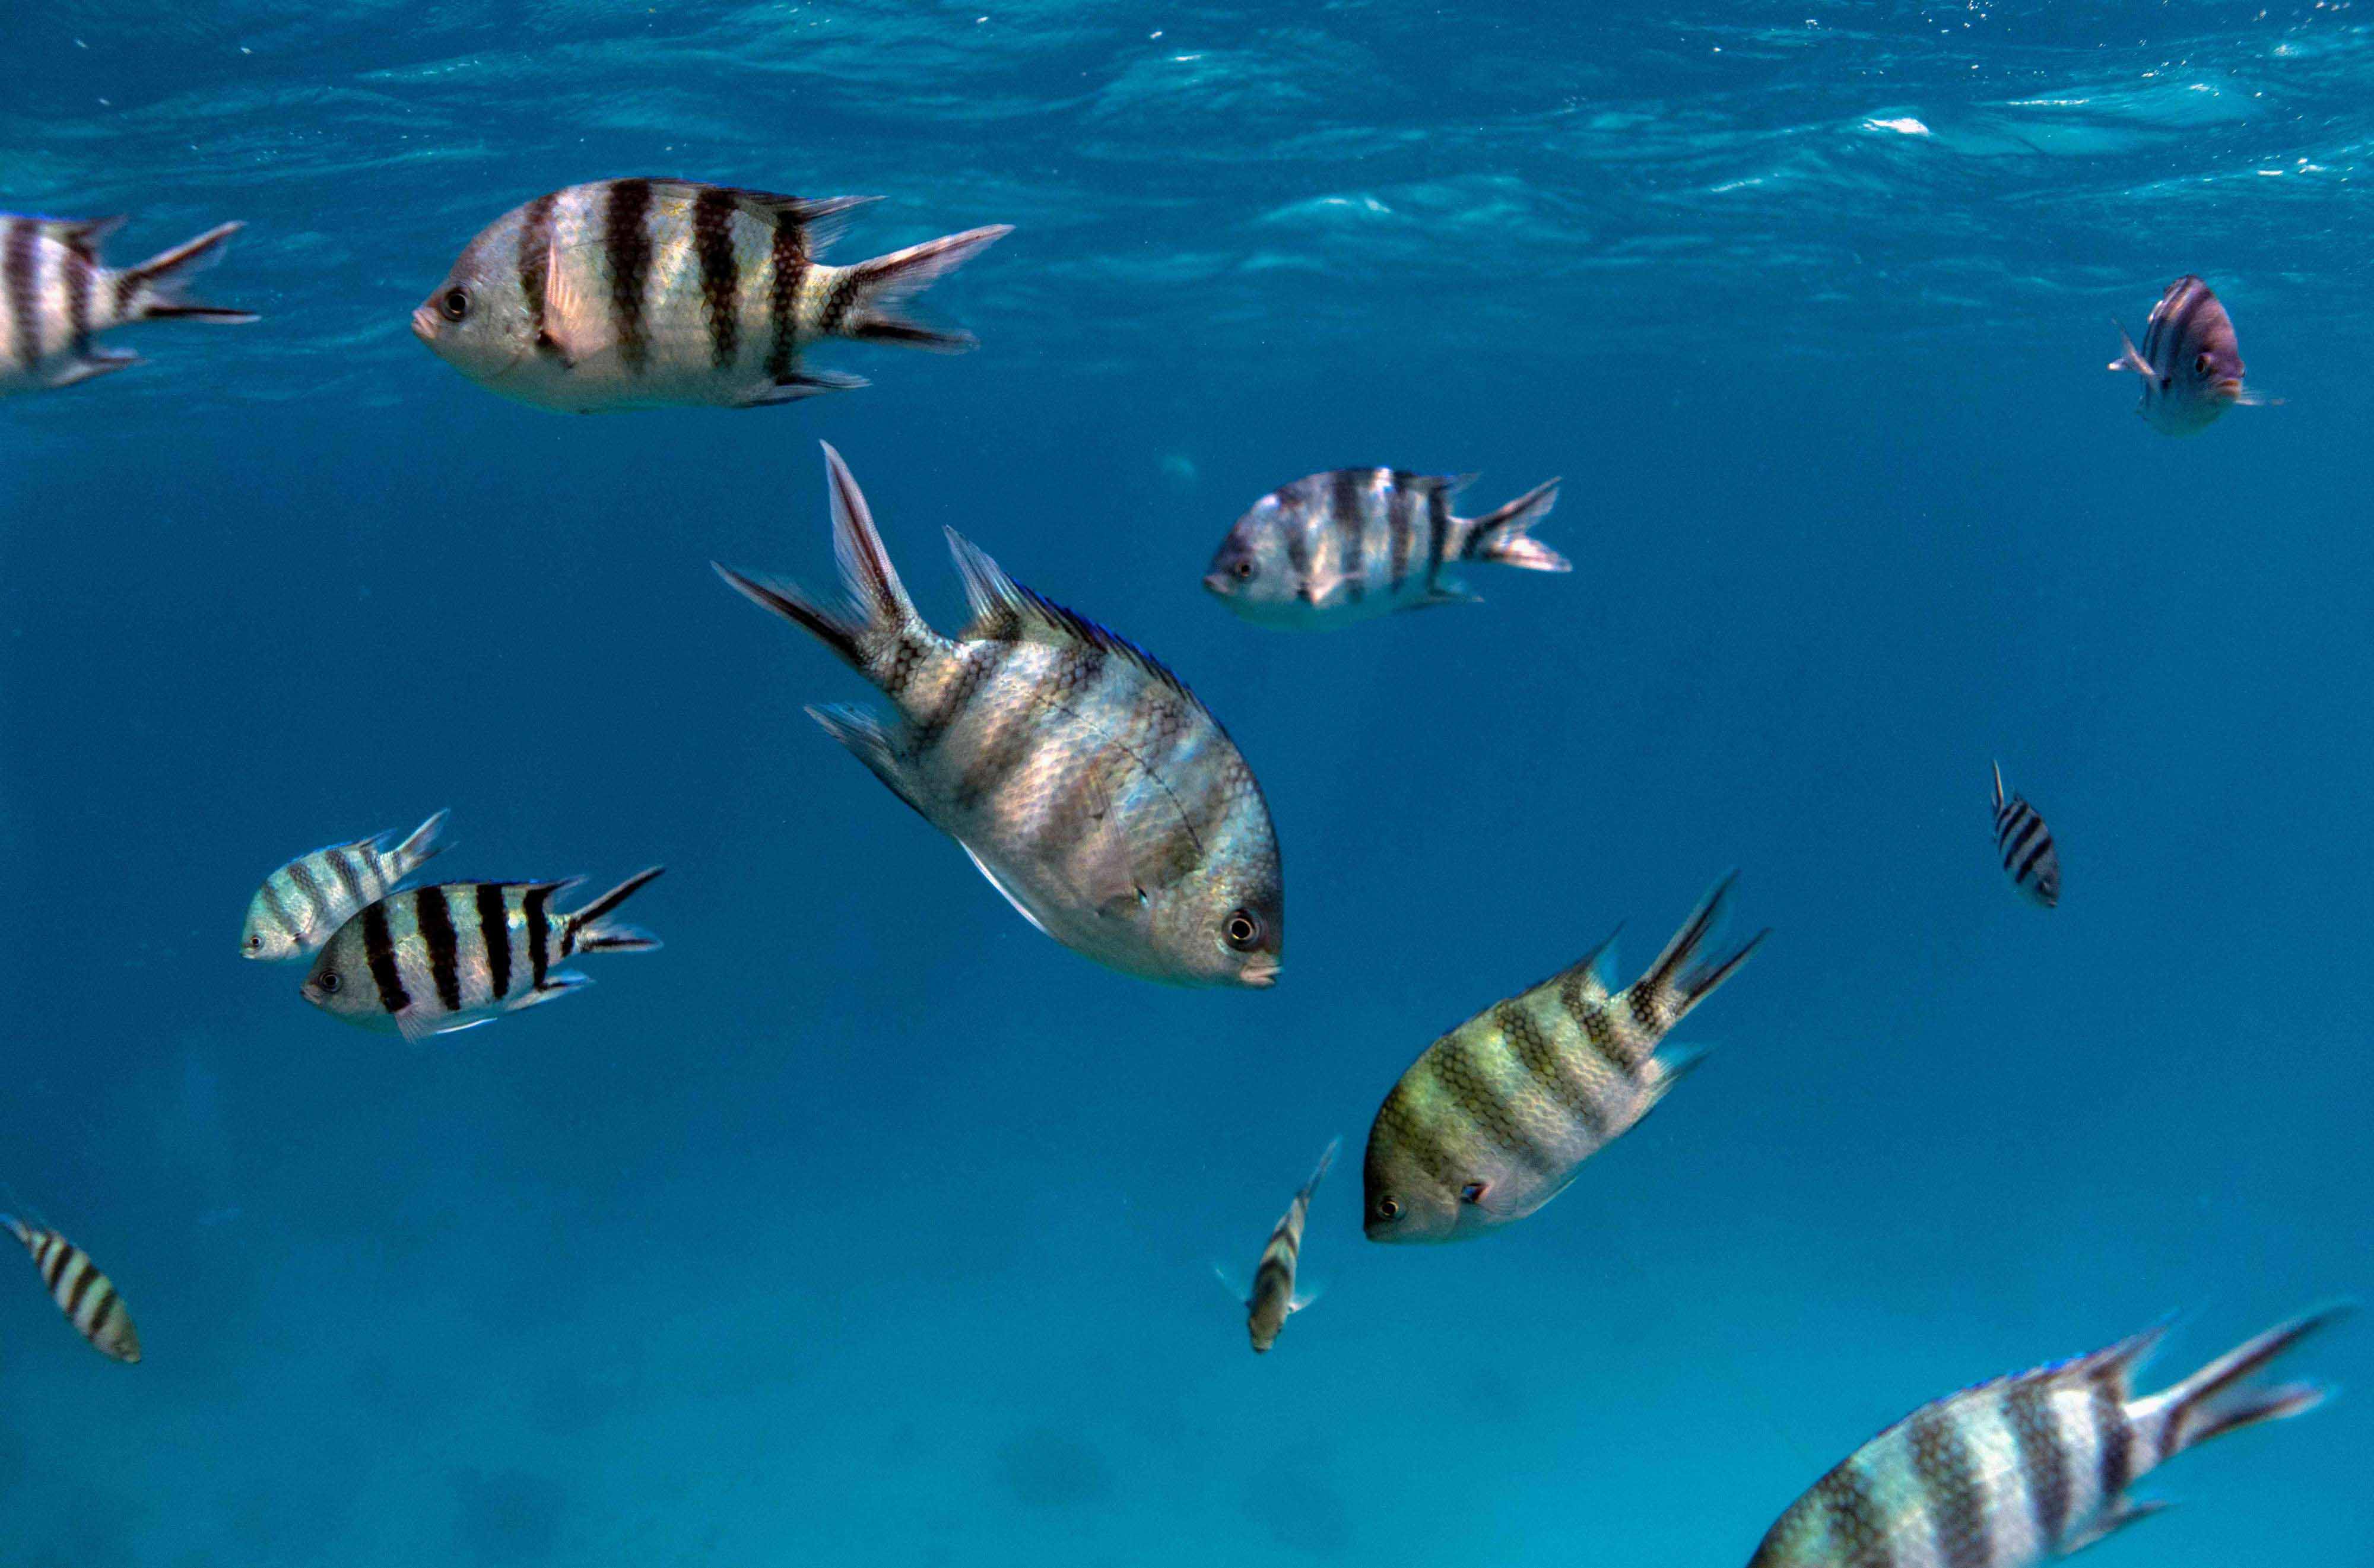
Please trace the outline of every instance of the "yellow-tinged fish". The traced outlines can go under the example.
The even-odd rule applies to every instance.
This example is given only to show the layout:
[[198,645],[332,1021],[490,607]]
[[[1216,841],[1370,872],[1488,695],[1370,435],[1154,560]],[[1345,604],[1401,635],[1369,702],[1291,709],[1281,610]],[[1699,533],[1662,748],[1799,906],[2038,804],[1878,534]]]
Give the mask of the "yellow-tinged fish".
[[1314,1296],[1297,1294],[1295,1287],[1300,1247],[1311,1199],[1339,1149],[1340,1139],[1330,1141],[1318,1162],[1276,1224],[1262,1254],[1245,1303],[1252,1347],[1257,1354],[1271,1350],[1289,1315],[1310,1304]]
[[1657,1051],[1667,1032],[1727,978],[1763,938],[1760,934],[1717,961],[1703,960],[1701,950],[1720,916],[1733,879],[1726,878],[1705,901],[1641,979],[1612,996],[1595,967],[1607,943],[1556,976],[1475,1016],[1430,1045],[1391,1091],[1371,1126],[1365,1163],[1365,1231],[1372,1242],[1440,1242],[1470,1238],[1531,1215],[1565,1189],[1584,1160],[1637,1125],[1697,1059],[1688,1054]]
[[141,1347],[133,1322],[112,1283],[94,1265],[88,1256],[53,1230],[31,1226],[15,1217],[0,1216],[0,1222],[26,1247],[55,1303],[82,1337],[100,1352],[120,1362],[135,1363],[141,1360]]

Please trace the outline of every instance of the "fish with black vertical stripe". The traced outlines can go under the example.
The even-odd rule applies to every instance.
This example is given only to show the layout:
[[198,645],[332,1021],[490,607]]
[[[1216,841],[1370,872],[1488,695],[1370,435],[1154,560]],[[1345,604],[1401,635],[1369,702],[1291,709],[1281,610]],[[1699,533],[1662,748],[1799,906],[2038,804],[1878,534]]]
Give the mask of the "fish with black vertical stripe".
[[0,1223],[26,1247],[53,1301],[80,1335],[93,1347],[110,1358],[127,1364],[140,1362],[142,1354],[139,1339],[128,1312],[111,1280],[98,1269],[88,1256],[53,1229],[32,1225],[13,1216],[0,1216]]
[[1661,1048],[1668,1032],[1727,979],[1762,939],[1763,933],[1717,957],[1706,950],[1733,883],[1728,878],[1698,907],[1642,978],[1612,995],[1600,971],[1608,942],[1547,980],[1475,1016],[1428,1046],[1395,1084],[1371,1125],[1365,1162],[1364,1226],[1369,1239],[1385,1244],[1472,1239],[1533,1214],[1566,1189],[1586,1160],[1636,1126],[1698,1059],[1694,1053]]
[[412,314],[413,332],[439,357],[489,390],[549,410],[588,412],[685,405],[755,407],[865,384],[863,378],[805,366],[805,349],[829,337],[957,352],[974,346],[970,335],[925,327],[900,313],[905,301],[1012,230],[1005,225],[974,228],[842,267],[819,259],[849,212],[874,197],[811,199],[676,180],[628,178],[577,184],[537,198],[506,214],[471,241],[439,288]]
[[1998,762],[1993,769],[1993,820],[1997,849],[2004,872],[2010,877],[2016,890],[2033,903],[2047,909],[2056,908],[2061,890],[2060,866],[2052,836],[2036,808],[2017,794],[2006,798]]
[[1337,1153],[1340,1140],[1331,1140],[1310,1175],[1277,1222],[1261,1256],[1245,1302],[1252,1349],[1258,1354],[1272,1349],[1288,1317],[1310,1304],[1313,1297],[1297,1293],[1296,1280],[1302,1241],[1311,1199]]
[[328,846],[299,857],[272,873],[253,896],[241,936],[241,953],[250,960],[277,961],[311,954],[363,906],[387,896],[445,846],[435,842],[449,814],[441,809],[391,849],[384,832],[343,844]]
[[1122,973],[1179,984],[1269,986],[1278,974],[1283,937],[1283,876],[1271,816],[1256,779],[1221,725],[1176,675],[1138,647],[1020,584],[952,529],[947,534],[973,617],[954,639],[926,626],[905,592],[849,468],[826,446],[836,548],[848,599],[832,607],[788,583],[763,581],[718,566],[720,576],[753,602],[811,632],[892,701],[892,718],[856,707],[809,708],[808,713],[900,798],[964,848],[977,867],[1034,927]]
[[1559,480],[1553,479],[1477,518],[1455,516],[1450,502],[1475,477],[1447,477],[1384,468],[1349,468],[1310,475],[1262,498],[1240,517],[1212,559],[1204,580],[1205,587],[1249,622],[1286,629],[1325,630],[1402,610],[1479,601],[1461,585],[1454,572],[1461,563],[1495,563],[1537,572],[1568,572],[1571,563],[1528,533],[1555,503]]
[[258,319],[250,312],[192,303],[182,296],[189,277],[220,258],[223,245],[242,225],[229,222],[129,268],[110,268],[99,258],[100,244],[125,220],[120,217],[82,220],[0,214],[0,395],[70,386],[141,362],[137,354],[98,347],[96,336],[131,324],[164,319],[241,324]]
[[2138,1397],[2133,1374],[2162,1336],[2157,1328],[2087,1356],[1985,1383],[1923,1407],[1861,1447],[1788,1509],[1763,1539],[1748,1568],[2022,1568],[2077,1551],[2167,1506],[2126,1495],[2133,1483],[2180,1452],[2240,1428],[2298,1415],[2322,1401],[2323,1390],[2300,1383],[2266,1386],[2251,1380],[2272,1361],[2339,1314],[2329,1312],[2298,1319],[2244,1343],[2169,1388]]
[[2121,342],[2121,354],[2106,368],[2139,375],[2145,383],[2137,412],[2150,426],[2165,434],[2180,436],[2202,432],[2232,406],[2264,406],[2279,401],[2244,389],[2244,368],[2231,318],[2210,288],[2199,277],[2189,274],[2169,284],[2149,315],[2141,348],[2114,319]]
[[410,1042],[476,1026],[506,1013],[544,1003],[591,984],[588,976],[558,966],[581,954],[651,950],[662,944],[647,932],[608,919],[616,909],[664,868],[646,868],[576,911],[554,910],[554,901],[582,879],[550,882],[455,882],[401,890],[370,905],[346,923],[324,946],[300,990],[313,1005],[353,1024],[399,1032]]

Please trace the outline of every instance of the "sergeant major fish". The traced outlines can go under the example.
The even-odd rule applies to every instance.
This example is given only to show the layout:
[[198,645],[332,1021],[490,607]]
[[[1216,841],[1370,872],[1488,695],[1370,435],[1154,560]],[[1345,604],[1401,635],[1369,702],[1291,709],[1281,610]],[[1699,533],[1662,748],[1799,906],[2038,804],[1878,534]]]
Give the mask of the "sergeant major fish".
[[190,303],[181,295],[188,276],[219,258],[221,247],[242,225],[228,222],[128,269],[112,269],[100,263],[97,247],[125,220],[120,217],[79,221],[0,214],[0,396],[31,390],[68,386],[139,362],[139,355],[97,348],[94,336],[135,322],[174,319],[235,324],[257,320],[252,312]]
[[844,267],[817,259],[847,212],[874,197],[811,199],[679,181],[629,178],[570,186],[513,209],[472,240],[437,290],[412,313],[413,332],[441,358],[490,390],[544,408],[584,412],[672,405],[765,406],[865,383],[860,377],[804,368],[802,350],[820,338],[838,337],[954,351],[973,346],[970,336],[928,329],[899,314],[899,303],[1011,230],[1009,225],[973,229]]
[[1269,1351],[1281,1332],[1288,1316],[1310,1303],[1313,1297],[1297,1294],[1295,1287],[1299,1251],[1311,1199],[1338,1150],[1340,1140],[1332,1140],[1276,1224],[1262,1254],[1245,1303],[1252,1346],[1256,1354]]
[[94,1265],[88,1256],[53,1230],[32,1226],[12,1216],[0,1216],[0,1223],[26,1247],[56,1304],[81,1336],[100,1352],[120,1362],[135,1363],[141,1360],[141,1346],[132,1320],[112,1283]]
[[1532,571],[1568,572],[1571,563],[1527,533],[1554,505],[1558,481],[1555,478],[1478,519],[1453,516],[1449,502],[1474,477],[1444,477],[1381,468],[1349,468],[1308,476],[1261,499],[1237,523],[1210,562],[1204,584],[1240,616],[1254,623],[1289,629],[1329,629],[1399,610],[1478,601],[1459,585],[1449,570],[1462,561],[1496,562]]
[[1387,1096],[1369,1132],[1364,1172],[1366,1234],[1375,1242],[1441,1242],[1471,1238],[1533,1214],[1565,1189],[1585,1160],[1637,1125],[1697,1060],[1692,1055],[1657,1052],[1667,1032],[1729,977],[1763,938],[1762,932],[1719,960],[1706,961],[1701,950],[1720,917],[1733,879],[1726,878],[1697,910],[1643,977],[1612,996],[1597,970],[1607,942],[1556,976],[1477,1015],[1429,1045]]
[[2198,277],[2187,275],[2170,283],[2150,314],[2140,350],[2117,322],[2123,352],[2106,368],[2140,374],[2145,386],[2137,412],[2155,429],[2170,435],[2190,435],[2206,429],[2234,404],[2259,406],[2275,401],[2243,390],[2244,367],[2230,318],[2209,287]]
[[2161,1336],[2156,1329],[2082,1358],[1987,1383],[1927,1405],[1861,1447],[1788,1509],[1763,1539],[1748,1568],[2021,1568],[2073,1553],[2167,1506],[2125,1496],[2132,1483],[2181,1451],[2237,1429],[2298,1414],[2321,1401],[2322,1391],[2302,1384],[2261,1388],[2246,1380],[2336,1314],[2298,1319],[2251,1340],[2165,1391],[2138,1398],[2132,1377]]
[[1279,971],[1283,914],[1280,859],[1269,812],[1258,784],[1226,731],[1178,678],[1143,650],[1019,584],[951,528],[948,536],[974,618],[954,639],[925,625],[904,591],[854,480],[836,451],[827,444],[835,542],[848,602],[832,608],[789,584],[761,582],[718,565],[722,578],[755,603],[809,631],[892,700],[893,718],[846,706],[807,712],[924,819],[958,842],[985,876],[1033,925],[1074,949],[1124,973],[1179,984],[1271,985]]
[[648,933],[605,917],[664,869],[654,866],[576,911],[555,912],[551,901],[581,879],[535,883],[463,882],[420,887],[372,902],[343,925],[322,950],[300,991],[309,1001],[335,1016],[364,1027],[393,1028],[413,1042],[490,1021],[498,1016],[546,1002],[592,983],[587,976],[554,966],[580,953],[650,950],[662,945]]
[[2057,906],[2061,884],[2060,868],[2052,837],[2036,808],[2016,794],[2006,800],[1998,762],[1993,770],[1993,819],[1997,846],[2004,870],[2022,895],[2047,910]]
[[385,847],[386,832],[321,849],[293,860],[269,876],[252,899],[241,938],[241,953],[250,960],[278,961],[311,954],[361,907],[383,898],[445,846],[434,843],[449,814],[441,809],[392,849]]

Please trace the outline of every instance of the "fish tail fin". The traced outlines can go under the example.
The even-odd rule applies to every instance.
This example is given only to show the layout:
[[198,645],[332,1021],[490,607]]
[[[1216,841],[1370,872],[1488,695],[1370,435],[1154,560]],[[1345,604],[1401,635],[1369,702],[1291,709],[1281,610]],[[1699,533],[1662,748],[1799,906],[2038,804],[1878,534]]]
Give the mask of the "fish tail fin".
[[1993,808],[1999,813],[2007,802],[2000,771],[1999,760],[1992,763],[1993,778]]
[[581,952],[654,949],[662,945],[657,938],[637,927],[609,922],[604,918],[642,887],[661,875],[665,867],[654,866],[631,876],[617,887],[564,918],[561,949],[565,956]]
[[2253,1425],[2299,1415],[2322,1402],[2329,1391],[2304,1381],[2267,1386],[2248,1380],[2310,1334],[2346,1315],[2352,1308],[2341,1306],[2298,1317],[2256,1337],[2214,1361],[2172,1387],[2134,1402],[2129,1409],[2130,1419],[2153,1441],[2153,1451],[2159,1461],[2222,1434]]
[[1734,871],[1717,885],[1667,945],[1649,972],[1630,989],[1637,1008],[1644,1008],[1647,1020],[1661,1032],[1671,1028],[1725,981],[1769,933],[1760,932],[1720,959],[1709,961],[1700,957],[1707,939],[1722,917],[1727,896],[1738,875]]
[[229,324],[254,322],[258,317],[250,312],[190,303],[181,294],[190,277],[219,261],[223,244],[244,225],[230,221],[120,273],[116,280],[123,319],[190,319]]
[[853,265],[836,287],[836,300],[828,310],[828,331],[837,336],[863,341],[901,344],[943,352],[963,351],[978,342],[970,333],[935,331],[903,317],[897,307],[1012,230],[1011,225],[994,225],[936,239]]
[[1529,529],[1543,519],[1554,506],[1560,481],[1555,477],[1498,508],[1471,521],[1462,553],[1464,559],[1498,563],[1525,570],[1559,572],[1571,571],[1571,563],[1563,556],[1530,536]]
[[436,842],[450,816],[450,809],[441,809],[420,824],[391,852],[390,857],[398,869],[399,877],[408,877],[411,872],[449,846]]
[[827,607],[793,584],[750,578],[713,561],[711,566],[725,582],[757,604],[810,631],[852,667],[870,674],[874,656],[894,645],[899,635],[920,625],[920,618],[906,593],[872,520],[867,503],[841,457],[829,443],[822,443],[827,461],[836,552],[848,601],[844,607]]
[[2111,323],[2119,333],[2122,348],[2121,355],[2109,363],[2105,368],[2112,371],[2132,371],[2142,375],[2147,380],[2156,379],[2156,374],[2122,325],[2114,316]]
[[1310,1174],[1299,1191],[1299,1197],[1307,1204],[1331,1168],[1340,1148],[1340,1136],[1332,1139],[1322,1152]]

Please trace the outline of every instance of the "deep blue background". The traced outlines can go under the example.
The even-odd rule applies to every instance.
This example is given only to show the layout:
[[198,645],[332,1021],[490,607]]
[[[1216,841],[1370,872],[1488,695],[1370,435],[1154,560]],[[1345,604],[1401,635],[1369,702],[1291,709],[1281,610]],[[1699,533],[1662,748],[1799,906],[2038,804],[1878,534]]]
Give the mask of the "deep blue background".
[[[0,1179],[109,1267],[137,1314],[149,1360],[110,1367],[0,1260],[0,1561],[9,1568],[476,1564],[1739,1563],[1788,1501],[1878,1426],[1951,1387],[2113,1339],[2178,1308],[2168,1377],[2294,1310],[2368,1288],[2367,699],[2363,191],[2374,38],[2314,7],[1822,6],[1556,24],[1457,10],[681,6],[651,15],[571,7],[216,6],[194,20],[88,5],[13,18],[0,207],[136,214],[110,253],[129,261],[227,217],[253,224],[203,295],[267,312],[256,327],[127,332],[148,366],[0,409],[0,989],[8,1001]],[[723,591],[707,560],[831,582],[818,436],[847,454],[926,614],[962,619],[941,525],[1172,663],[1227,722],[1270,792],[1290,880],[1286,978],[1267,995],[1171,992],[1111,974],[1044,940],[798,710],[867,694],[828,654]],[[970,359],[827,349],[876,386],[784,410],[560,418],[498,401],[421,353],[403,323],[476,228],[542,189],[629,171],[891,198],[859,217],[841,260],[984,221],[1020,230],[925,301],[984,339]],[[1776,936],[1684,1032],[1715,1057],[1542,1217],[1474,1246],[1389,1252],[1358,1236],[1357,1148],[1379,1098],[1434,1033],[1573,959],[1622,920],[1627,977],[1731,867],[1743,925]],[[634,908],[667,949],[594,962],[592,993],[421,1050],[336,1025],[233,949],[245,899],[281,859],[444,807],[452,877],[671,870]],[[1566,579],[1478,571],[1487,603],[1300,639],[1237,623],[1195,582],[1228,522],[1272,486],[1351,462],[1482,473],[1479,511],[1557,472]],[[2186,1507],[2098,1550],[2101,1563],[2374,1562],[2367,1402],[2355,1396],[2288,1429],[2235,1438],[2148,1484]],[[2102,364],[2180,270],[2204,273],[2233,308],[2254,383],[2289,400],[2178,442],[2152,434]],[[1320,1146],[1347,1139],[1305,1250],[1326,1297],[1258,1362],[1208,1264],[1249,1265]],[[2061,841],[2064,906],[2027,908],[1992,863],[1986,767],[1998,756]],[[2364,1385],[2374,1359],[2362,1325],[2300,1353],[2300,1372]]]

